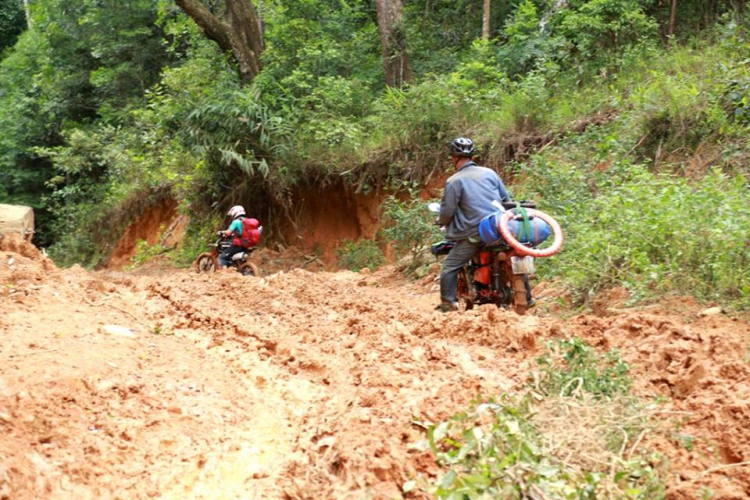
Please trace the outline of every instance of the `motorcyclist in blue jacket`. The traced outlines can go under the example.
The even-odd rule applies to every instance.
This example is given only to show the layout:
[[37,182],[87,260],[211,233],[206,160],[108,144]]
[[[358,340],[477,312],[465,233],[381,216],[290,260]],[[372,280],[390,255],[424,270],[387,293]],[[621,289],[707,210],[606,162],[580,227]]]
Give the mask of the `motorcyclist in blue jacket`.
[[445,259],[440,277],[441,311],[458,310],[457,294],[458,274],[461,268],[472,259],[481,246],[478,227],[481,220],[488,215],[498,211],[498,205],[511,199],[509,194],[501,179],[493,170],[477,165],[473,160],[476,147],[471,139],[460,137],[453,140],[450,145],[450,156],[456,171],[447,181],[440,209],[439,224],[446,227],[446,239],[456,243]]

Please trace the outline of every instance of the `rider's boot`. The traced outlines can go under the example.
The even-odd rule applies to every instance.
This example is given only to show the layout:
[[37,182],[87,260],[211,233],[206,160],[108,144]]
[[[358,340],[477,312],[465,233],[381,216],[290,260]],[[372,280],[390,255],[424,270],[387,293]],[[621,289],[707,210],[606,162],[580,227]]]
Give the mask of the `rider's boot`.
[[436,307],[436,310],[438,310],[445,313],[445,312],[449,312],[458,311],[459,309],[459,303],[457,302],[443,301],[441,304]]

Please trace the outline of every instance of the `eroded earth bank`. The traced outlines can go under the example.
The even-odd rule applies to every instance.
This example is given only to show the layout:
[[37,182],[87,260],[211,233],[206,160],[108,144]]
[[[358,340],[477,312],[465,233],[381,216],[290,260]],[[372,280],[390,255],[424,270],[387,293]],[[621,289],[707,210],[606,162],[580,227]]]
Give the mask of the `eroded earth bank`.
[[[679,299],[640,311],[604,306],[600,315],[518,315],[488,307],[444,316],[432,310],[436,297],[434,281],[409,282],[387,267],[373,274],[313,273],[299,269],[253,279],[229,271],[206,277],[183,270],[157,270],[152,273],[88,272],[78,267],[61,271],[29,245],[6,241],[0,252],[0,499],[60,498],[261,498],[399,498],[404,481],[417,477],[428,479],[438,472],[433,455],[419,446],[425,430],[413,422],[436,422],[464,409],[478,395],[493,395],[521,390],[545,339],[577,335],[599,349],[618,348],[630,367],[638,396],[660,399],[664,419],[679,419],[680,431],[696,439],[688,448],[667,435],[645,439],[669,460],[668,498],[695,498],[709,487],[715,498],[750,498],[750,470],[742,464],[750,460],[750,372],[747,323],[720,314],[700,316],[698,306]],[[408,498],[423,498],[426,493],[410,493]]]

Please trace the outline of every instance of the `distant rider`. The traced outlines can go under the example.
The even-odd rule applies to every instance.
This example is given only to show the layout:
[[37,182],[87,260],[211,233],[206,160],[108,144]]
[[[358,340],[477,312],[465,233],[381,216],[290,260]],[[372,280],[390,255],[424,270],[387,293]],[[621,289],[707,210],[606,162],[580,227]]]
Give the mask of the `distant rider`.
[[258,221],[254,219],[250,218],[243,224],[243,220],[247,218],[245,210],[242,206],[237,205],[232,207],[226,214],[231,217],[232,221],[228,229],[220,232],[225,238],[233,236],[232,244],[223,251],[219,256],[220,267],[225,268],[229,266],[232,256],[247,249],[247,246],[243,246],[243,225],[254,229],[258,229]]
[[[456,243],[445,259],[440,279],[441,304],[438,308],[444,312],[458,310],[457,294],[458,274],[461,268],[472,259],[482,245],[479,235],[478,227],[481,220],[488,215],[498,211],[496,204],[512,199],[499,176],[492,170],[478,165],[473,161],[475,146],[471,139],[460,137],[453,140],[450,145],[451,160],[457,172],[447,180],[440,211],[439,224],[446,227],[446,239]],[[531,304],[530,289],[527,281],[527,297]]]

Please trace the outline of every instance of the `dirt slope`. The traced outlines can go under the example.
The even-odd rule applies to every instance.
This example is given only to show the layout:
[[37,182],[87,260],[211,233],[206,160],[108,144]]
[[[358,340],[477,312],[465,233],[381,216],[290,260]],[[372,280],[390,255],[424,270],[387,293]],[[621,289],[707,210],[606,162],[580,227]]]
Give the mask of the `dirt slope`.
[[430,285],[408,284],[387,268],[375,274],[288,272],[257,279],[230,272],[205,277],[179,271],[156,274],[88,273],[79,268],[62,271],[26,247],[0,248],[0,499],[77,498],[395,498],[405,480],[436,473],[432,457],[414,445],[425,437],[413,420],[436,421],[464,408],[477,395],[511,391],[522,385],[542,338],[575,334],[602,348],[619,347],[638,379],[638,391],[645,396],[665,394],[665,418],[680,418],[680,432],[696,438],[690,451],[668,436],[650,442],[673,461],[669,498],[698,498],[703,485],[712,488],[716,498],[750,498],[750,469],[742,464],[750,459],[750,372],[746,353],[750,327],[721,315],[699,318],[695,308],[620,312],[606,317],[578,316],[568,320],[517,315],[488,307],[461,314],[441,315],[431,310],[436,296]]

